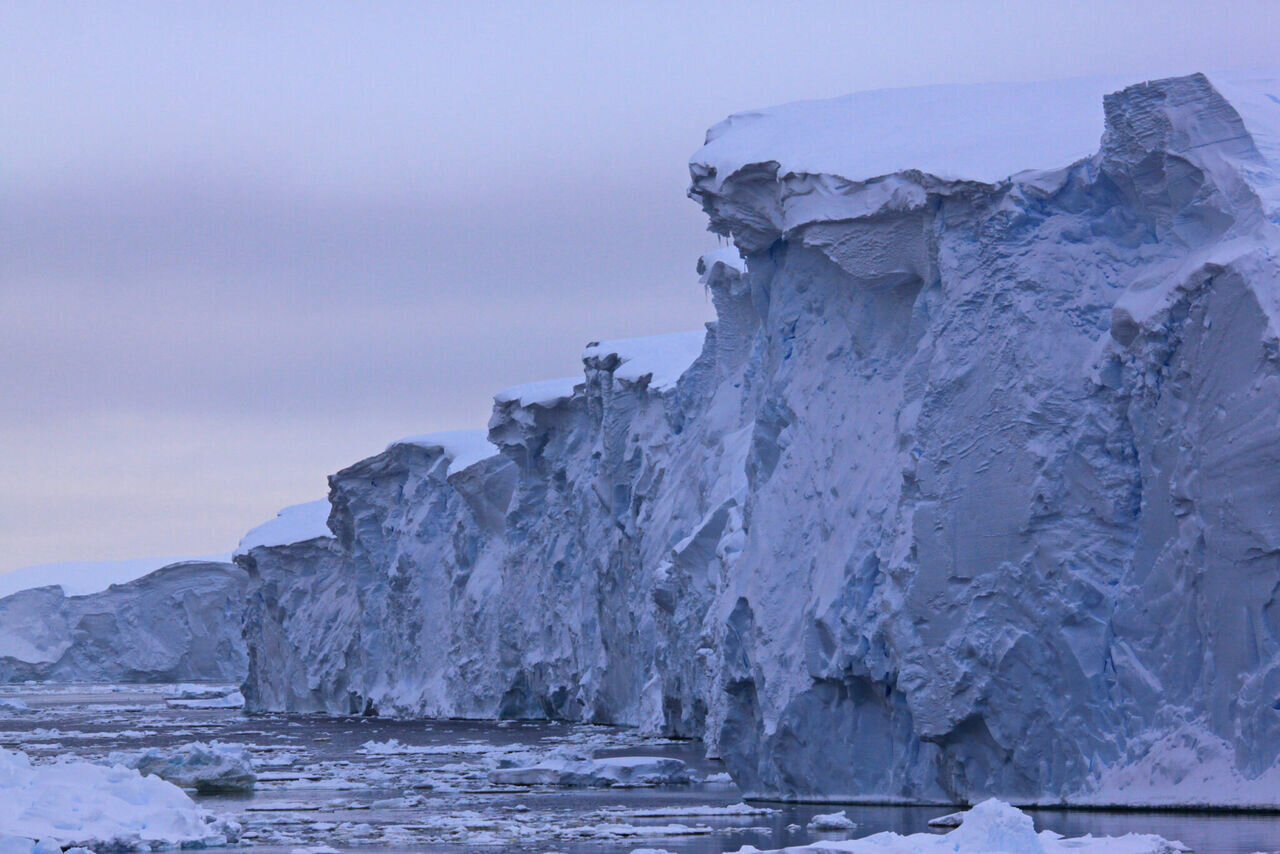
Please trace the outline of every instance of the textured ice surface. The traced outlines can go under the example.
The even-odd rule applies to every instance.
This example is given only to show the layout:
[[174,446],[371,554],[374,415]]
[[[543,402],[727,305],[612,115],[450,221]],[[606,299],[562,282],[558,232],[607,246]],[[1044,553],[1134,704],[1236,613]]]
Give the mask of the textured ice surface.
[[241,630],[245,606],[246,573],[231,563],[186,562],[166,567],[92,595],[66,597],[58,586],[26,590],[0,599],[0,682],[32,680],[75,681],[117,681],[238,680],[247,671],[247,654]]
[[24,753],[0,748],[0,833],[31,840],[50,840],[60,846],[81,845],[104,850],[136,850],[145,847],[203,847],[226,844],[235,828],[212,817],[179,788],[154,776],[145,777],[134,769],[73,761],[50,765],[33,765]]
[[254,550],[239,560],[252,572],[246,698],[252,708],[613,722],[705,740],[747,793],[785,798],[973,802],[990,795],[1025,803],[1280,805],[1280,328],[1280,271],[1273,197],[1280,88],[1269,74],[1213,77],[1239,100],[1241,113],[1202,75],[1099,89],[1096,82],[895,92],[766,111],[721,125],[693,160],[691,194],[736,249],[703,256],[698,269],[718,311],[691,366],[662,390],[621,375],[625,360],[587,355],[582,378],[498,395],[487,435],[500,452],[458,472],[433,448],[397,445],[330,477],[333,539]]

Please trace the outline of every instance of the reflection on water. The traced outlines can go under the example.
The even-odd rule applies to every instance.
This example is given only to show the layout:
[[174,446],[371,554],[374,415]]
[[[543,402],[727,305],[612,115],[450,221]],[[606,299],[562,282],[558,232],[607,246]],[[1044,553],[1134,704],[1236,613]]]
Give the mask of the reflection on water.
[[[629,730],[550,723],[431,722],[309,716],[247,716],[235,708],[180,708],[176,698],[217,698],[233,686],[0,686],[0,698],[21,698],[31,711],[0,710],[0,745],[23,749],[39,762],[64,754],[97,760],[112,751],[213,740],[246,745],[261,774],[257,790],[249,795],[196,796],[205,807],[241,822],[246,842],[267,853],[322,846],[382,851],[625,852],[644,847],[694,854],[733,851],[746,844],[772,848],[815,841],[805,826],[814,815],[836,809],[830,806],[771,804],[767,815],[699,815],[742,801],[733,784],[710,782],[653,788],[572,789],[500,786],[489,781],[489,770],[503,763],[524,764],[551,756],[663,755],[685,760],[700,781],[724,769],[703,757],[699,743],[641,738]],[[1200,852],[1236,854],[1280,849],[1280,815],[1076,812],[1043,810],[1033,813],[1037,825],[1072,836],[1153,833],[1180,840]],[[855,837],[889,829],[904,834],[926,831],[928,819],[950,812],[948,808],[850,806],[845,811],[858,825]]]

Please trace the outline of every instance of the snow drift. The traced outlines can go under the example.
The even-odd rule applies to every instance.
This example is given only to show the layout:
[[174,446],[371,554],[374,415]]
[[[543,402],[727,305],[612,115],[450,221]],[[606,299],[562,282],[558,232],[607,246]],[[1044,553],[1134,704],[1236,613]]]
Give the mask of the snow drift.
[[0,681],[172,682],[206,680],[227,682],[241,680],[247,671],[247,654],[242,635],[246,573],[232,564],[196,560],[166,566],[134,580],[88,595],[66,595],[59,585],[27,589],[0,599]]
[[484,444],[417,436],[331,476],[327,527],[299,541],[256,545],[236,558],[250,572],[248,704],[259,709],[592,720],[704,738],[750,795],[850,800],[973,801],[992,794],[1023,803],[1280,805],[1280,270],[1279,266],[1280,74],[1187,76],[1124,87],[1109,81],[879,92],[738,115],[715,127],[691,162],[692,196],[735,247],[699,262],[718,315],[702,337],[590,345],[582,376],[500,393]]

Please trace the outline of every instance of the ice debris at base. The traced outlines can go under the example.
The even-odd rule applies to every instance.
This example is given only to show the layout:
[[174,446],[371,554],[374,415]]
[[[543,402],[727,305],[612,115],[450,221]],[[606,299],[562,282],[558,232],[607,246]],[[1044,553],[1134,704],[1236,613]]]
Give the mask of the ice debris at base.
[[717,314],[688,370],[662,390],[634,380],[622,353],[589,354],[580,377],[500,392],[488,426],[498,453],[451,475],[429,449],[397,445],[331,476],[331,538],[255,549],[239,558],[253,579],[244,633],[254,655],[244,691],[250,709],[608,722],[703,741],[749,797],[970,803],[995,794],[1030,804],[1280,806],[1280,732],[1274,710],[1280,678],[1280,456],[1280,213],[1280,75],[1225,73],[1121,84],[1095,81],[901,90],[757,111],[718,124],[691,162],[691,194],[733,248],[704,256],[699,267]]
[[[845,852],[851,854],[1004,854],[1183,854],[1189,850],[1180,844],[1153,835],[1129,834],[1122,837],[1078,837],[1069,839],[1051,831],[1036,832],[1031,817],[1006,803],[991,798],[965,812],[963,825],[946,834],[925,833],[903,836],[893,832],[883,832],[855,840],[823,841],[775,850],[773,854],[811,852]],[[736,854],[762,854],[762,850],[750,845],[739,848]]]
[[329,500],[322,499],[282,508],[276,517],[250,530],[240,541],[233,556],[247,555],[252,549],[293,544],[331,536],[327,523],[330,513]]
[[688,783],[693,780],[684,761],[670,758],[645,756],[621,756],[592,759],[549,759],[529,766],[494,769],[488,776],[493,783],[530,786],[539,785],[574,787],[603,787],[607,786],[634,787]]
[[153,776],[144,776],[134,769],[76,761],[34,766],[24,753],[0,748],[0,833],[31,840],[50,840],[61,846],[83,845],[90,848],[129,851],[160,847],[198,847],[221,846],[235,840],[239,827],[233,823],[213,818],[177,786]]
[[243,746],[214,743],[195,742],[171,747],[152,747],[136,753],[114,752],[109,755],[108,762],[137,770],[143,774],[153,775],[181,787],[205,793],[253,791],[257,779],[251,758]]
[[89,682],[206,680],[227,681],[243,679],[249,665],[242,630],[248,576],[244,570],[227,562],[180,562],[93,594],[68,596],[57,586],[38,587],[0,598],[0,683],[32,680]]
[[815,815],[807,824],[807,828],[812,831],[828,832],[835,831],[849,831],[855,829],[857,825],[847,816],[844,811],[832,813]]

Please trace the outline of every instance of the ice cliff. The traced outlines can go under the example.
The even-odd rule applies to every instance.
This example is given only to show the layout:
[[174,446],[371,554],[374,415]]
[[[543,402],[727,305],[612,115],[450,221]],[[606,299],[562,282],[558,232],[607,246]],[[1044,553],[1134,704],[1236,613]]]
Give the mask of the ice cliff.
[[85,595],[69,595],[63,585],[54,584],[28,589],[0,598],[0,683],[33,680],[91,682],[237,681],[247,673],[247,654],[242,635],[246,572],[230,563],[195,560],[165,566],[136,579]]
[[703,257],[699,268],[718,315],[704,333],[588,346],[582,376],[500,392],[487,432],[414,437],[331,476],[326,523],[248,545],[236,559],[251,574],[246,695],[251,708],[363,713],[596,720],[703,738],[751,796],[899,800],[1280,805],[1280,237],[1280,75],[1231,73],[1126,85],[1112,81],[885,91],[737,115],[715,127],[691,162],[692,196],[735,247]]

